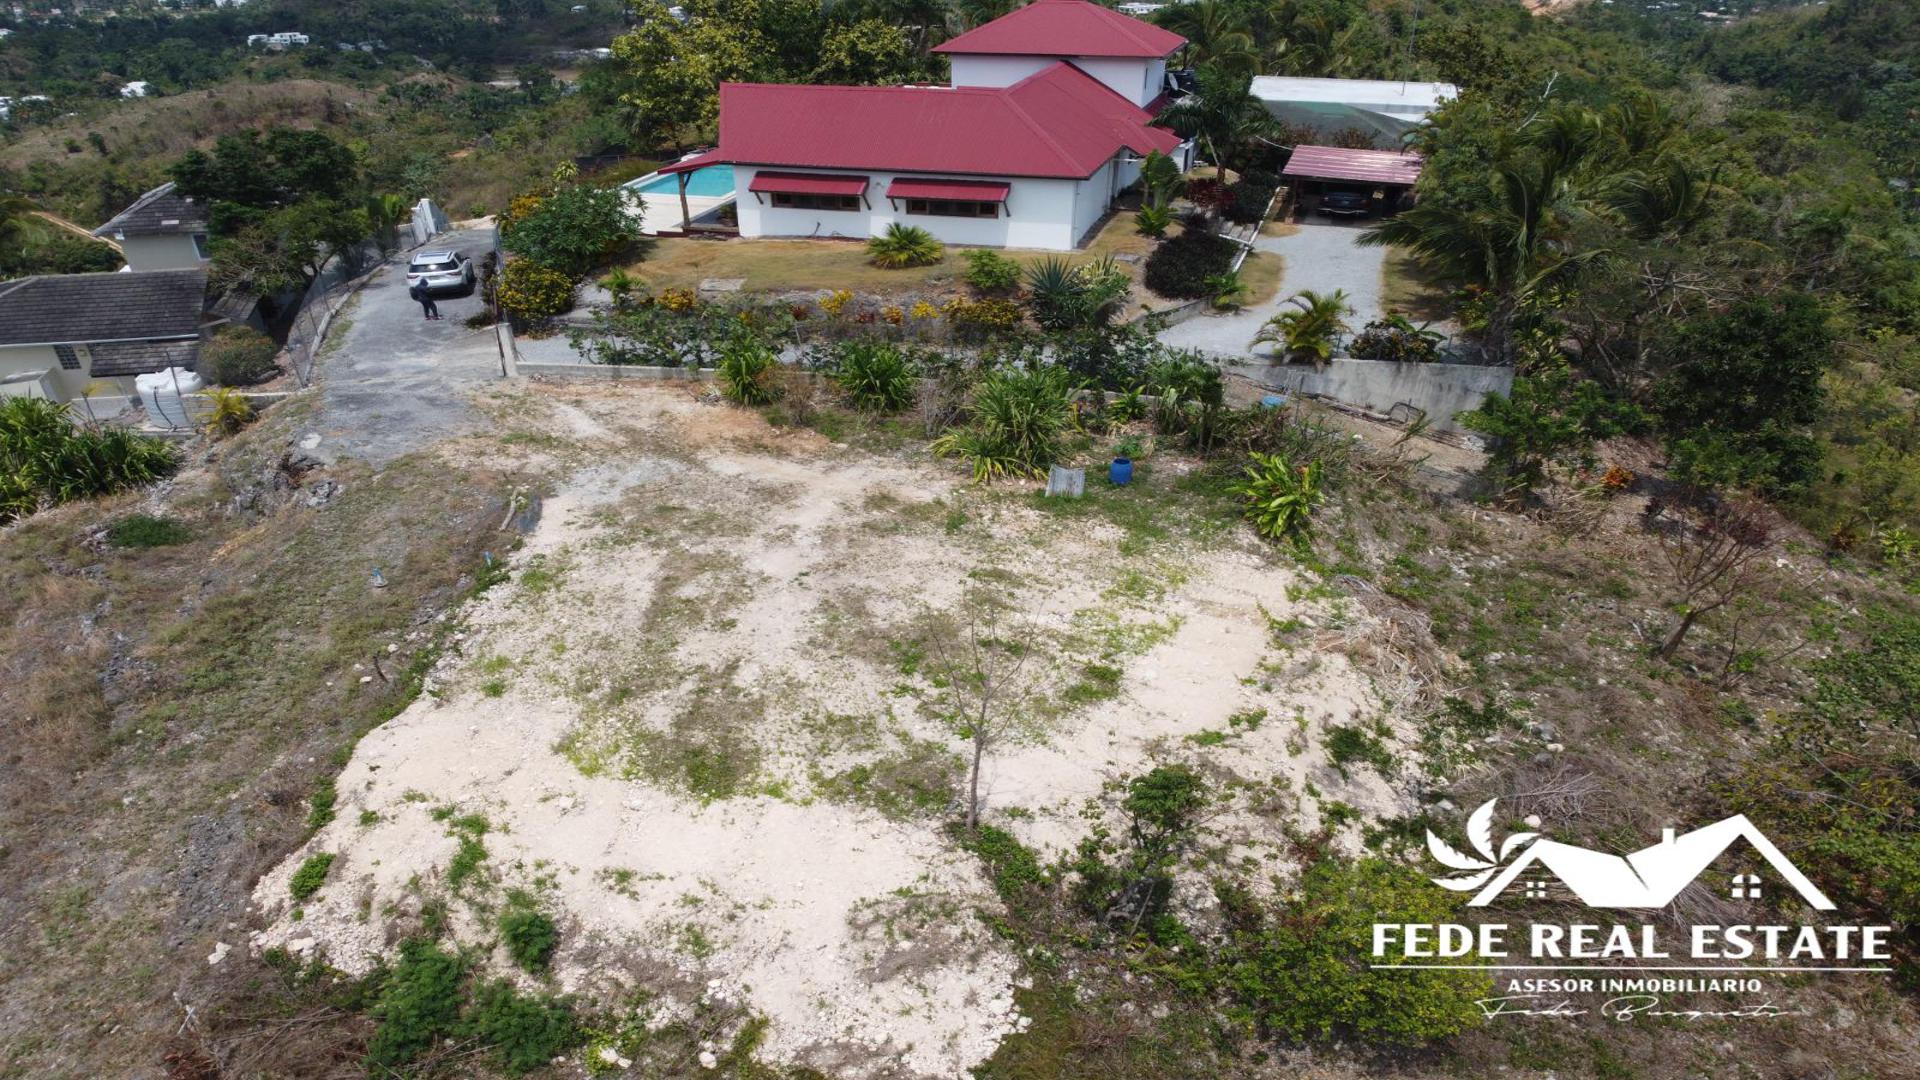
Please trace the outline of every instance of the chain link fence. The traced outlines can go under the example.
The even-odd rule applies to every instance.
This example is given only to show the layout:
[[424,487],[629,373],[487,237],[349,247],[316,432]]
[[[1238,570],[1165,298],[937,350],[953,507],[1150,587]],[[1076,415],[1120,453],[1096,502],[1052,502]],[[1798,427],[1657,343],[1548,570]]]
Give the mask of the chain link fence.
[[290,369],[301,387],[310,386],[319,350],[335,313],[355,287],[359,278],[378,269],[385,259],[377,244],[367,240],[358,251],[333,255],[299,301],[298,312],[289,331],[285,347]]

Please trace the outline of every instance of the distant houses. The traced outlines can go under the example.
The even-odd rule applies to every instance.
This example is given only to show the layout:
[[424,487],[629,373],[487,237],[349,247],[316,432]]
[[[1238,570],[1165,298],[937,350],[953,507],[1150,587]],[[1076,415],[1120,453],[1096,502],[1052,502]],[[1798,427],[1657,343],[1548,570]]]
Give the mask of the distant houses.
[[271,34],[252,34],[247,37],[248,48],[260,47],[273,51],[283,51],[290,48],[307,46],[312,41],[308,34],[297,32],[279,32]]

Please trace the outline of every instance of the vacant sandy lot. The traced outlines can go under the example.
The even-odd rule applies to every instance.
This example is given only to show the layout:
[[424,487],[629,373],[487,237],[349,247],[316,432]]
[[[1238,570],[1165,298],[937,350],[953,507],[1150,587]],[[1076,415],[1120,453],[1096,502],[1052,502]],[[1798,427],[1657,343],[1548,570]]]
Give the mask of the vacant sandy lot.
[[[831,445],[811,432],[775,432],[750,413],[708,402],[679,385],[535,390],[504,404],[515,431],[458,449],[557,478],[537,528],[512,557],[513,576],[475,604],[429,695],[362,740],[338,782],[338,818],[260,883],[254,897],[267,923],[253,944],[323,952],[336,967],[359,972],[396,944],[426,903],[445,897],[456,938],[485,945],[508,890],[532,896],[561,923],[557,984],[614,999],[638,986],[665,993],[676,1009],[720,999],[767,1016],[767,1055],[858,1075],[961,1076],[1023,1022],[1012,1003],[1021,963],[971,913],[997,904],[990,886],[945,830],[961,811],[966,743],[944,715],[939,660],[952,654],[955,623],[990,593],[1011,603],[998,631],[1034,650],[1017,695],[1015,728],[982,770],[985,818],[1050,853],[1069,847],[1110,809],[1102,786],[1172,760],[1245,781],[1233,809],[1208,823],[1232,855],[1281,859],[1280,821],[1315,825],[1322,797],[1377,814],[1400,808],[1376,773],[1329,768],[1319,738],[1326,724],[1368,721],[1380,711],[1373,688],[1342,656],[1296,645],[1300,627],[1339,628],[1363,617],[1299,598],[1302,581],[1241,527],[1142,535],[1091,516],[1055,512],[1021,491],[980,491],[911,450],[887,457]],[[292,870],[315,851],[337,855],[325,886],[296,912],[287,888]]]

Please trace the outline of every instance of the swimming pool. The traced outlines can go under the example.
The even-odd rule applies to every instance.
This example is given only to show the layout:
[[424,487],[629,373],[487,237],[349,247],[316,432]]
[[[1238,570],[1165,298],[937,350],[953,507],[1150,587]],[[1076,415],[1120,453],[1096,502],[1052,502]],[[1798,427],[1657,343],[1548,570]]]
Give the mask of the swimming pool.
[[[688,174],[686,194],[691,197],[717,198],[731,195],[734,190],[733,168],[729,164],[705,167]],[[678,179],[677,175],[659,175],[636,183],[638,193],[675,196],[679,193]]]

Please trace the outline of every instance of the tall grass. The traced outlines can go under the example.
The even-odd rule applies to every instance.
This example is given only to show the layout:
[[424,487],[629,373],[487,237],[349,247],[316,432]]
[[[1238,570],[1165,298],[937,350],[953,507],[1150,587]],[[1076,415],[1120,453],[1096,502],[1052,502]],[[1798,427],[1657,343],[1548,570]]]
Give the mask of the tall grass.
[[172,473],[178,467],[178,457],[171,445],[123,429],[76,425],[66,405],[38,399],[12,398],[0,403],[0,522],[12,521],[45,506],[111,493],[130,486],[149,483]]

